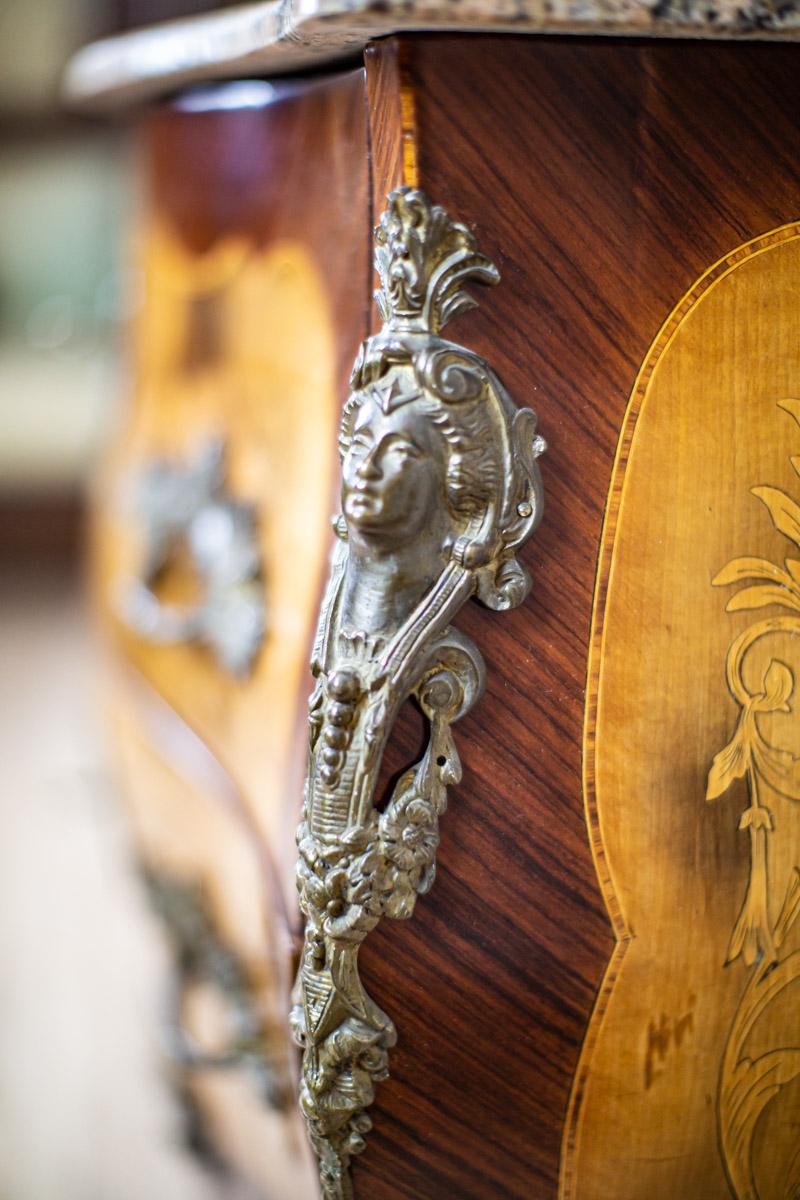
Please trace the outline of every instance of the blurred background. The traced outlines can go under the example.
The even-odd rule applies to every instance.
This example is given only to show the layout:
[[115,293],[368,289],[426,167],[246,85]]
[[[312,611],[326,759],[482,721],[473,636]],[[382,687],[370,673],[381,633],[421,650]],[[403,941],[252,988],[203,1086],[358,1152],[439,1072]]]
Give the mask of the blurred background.
[[158,1024],[168,951],[135,873],[127,831],[103,749],[102,717],[94,690],[96,649],[81,586],[84,507],[98,450],[113,428],[125,399],[124,325],[137,303],[136,275],[127,259],[126,234],[136,199],[132,168],[136,149],[125,125],[94,122],[66,113],[59,101],[59,80],[70,53],[87,41],[140,24],[200,11],[213,5],[148,0],[0,0],[0,706],[0,1100],[0,1197],[4,1200],[203,1200],[235,1194],[222,1176],[189,1153],[192,1131],[160,1063]]

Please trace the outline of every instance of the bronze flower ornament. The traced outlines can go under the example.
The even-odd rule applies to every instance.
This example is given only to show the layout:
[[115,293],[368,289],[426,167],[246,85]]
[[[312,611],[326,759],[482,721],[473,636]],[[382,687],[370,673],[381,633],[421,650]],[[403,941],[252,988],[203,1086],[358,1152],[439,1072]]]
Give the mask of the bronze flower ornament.
[[[439,336],[444,324],[477,303],[462,287],[467,281],[496,284],[499,272],[477,249],[473,234],[417,190],[393,191],[376,234],[375,262],[382,286],[376,297],[384,328],[360,348],[341,425],[342,511],[335,523],[338,539],[311,663],[317,682],[310,703],[309,767],[298,844],[298,889],[307,927],[291,1022],[303,1052],[301,1103],[317,1155],[325,1200],[350,1198],[349,1158],[364,1149],[375,1085],[388,1076],[388,1051],[397,1039],[394,1024],[361,987],[357,962],[359,945],[383,916],[407,918],[434,880],[439,818],[447,804],[447,786],[460,780],[460,765],[449,727],[475,704],[484,686],[484,665],[476,646],[450,624],[471,595],[496,610],[521,604],[531,580],[514,555],[542,518],[542,489],[536,457],[545,449],[531,409],[517,409],[490,366],[476,354]],[[373,803],[382,755],[399,706],[413,695],[430,723],[430,741],[422,760],[401,776],[383,813]]]

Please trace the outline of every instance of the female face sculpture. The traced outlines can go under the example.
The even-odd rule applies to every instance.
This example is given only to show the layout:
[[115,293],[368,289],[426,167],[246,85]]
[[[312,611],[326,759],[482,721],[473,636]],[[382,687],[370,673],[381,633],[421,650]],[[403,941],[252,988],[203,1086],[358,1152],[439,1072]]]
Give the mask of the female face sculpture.
[[392,376],[377,387],[373,386],[359,406],[343,465],[342,501],[345,520],[352,537],[365,543],[371,551],[389,553],[415,543],[442,528],[441,514],[447,512],[444,484],[447,452],[445,439],[431,420],[430,405],[408,377],[392,371]]

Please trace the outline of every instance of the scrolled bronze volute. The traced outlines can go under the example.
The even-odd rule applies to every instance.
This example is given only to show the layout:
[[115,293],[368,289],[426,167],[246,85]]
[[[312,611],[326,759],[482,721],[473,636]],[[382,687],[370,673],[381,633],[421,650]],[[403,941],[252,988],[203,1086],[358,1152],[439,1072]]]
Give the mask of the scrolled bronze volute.
[[[476,646],[450,624],[470,596],[499,611],[522,603],[531,581],[514,555],[541,519],[543,498],[537,459],[545,447],[531,409],[517,409],[491,367],[478,355],[439,336],[446,322],[477,304],[462,285],[499,282],[499,271],[477,250],[474,235],[416,189],[394,190],[376,233],[375,262],[382,286],[376,297],[384,328],[363,344],[355,365],[341,427],[342,513],[334,523],[338,538],[313,655],[316,686],[310,702],[308,775],[298,842],[297,882],[307,926],[291,1023],[303,1051],[301,1105],[319,1161],[325,1200],[350,1198],[349,1157],[364,1150],[376,1084],[388,1076],[388,1051],[396,1042],[395,1026],[363,989],[358,974],[358,947],[383,916],[407,918],[434,882],[439,818],[446,808],[448,786],[460,781],[461,767],[449,727],[472,707],[484,689],[485,667]],[[413,695],[430,723],[430,742],[422,759],[401,777],[383,813],[374,806],[374,792],[384,750],[400,705]]]

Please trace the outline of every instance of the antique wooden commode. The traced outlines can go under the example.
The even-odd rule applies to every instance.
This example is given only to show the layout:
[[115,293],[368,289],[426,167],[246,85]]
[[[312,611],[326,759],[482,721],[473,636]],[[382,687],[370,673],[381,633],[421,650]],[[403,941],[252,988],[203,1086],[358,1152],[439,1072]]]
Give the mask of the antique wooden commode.
[[95,110],[134,105],[141,130],[143,197],[135,235],[145,297],[132,329],[130,414],[97,485],[93,541],[95,598],[113,650],[108,703],[146,880],[177,947],[171,1050],[210,1144],[267,1200],[728,1200],[796,1200],[800,1193],[800,734],[796,693],[800,656],[800,118],[800,12],[791,5],[410,3],[275,0],[155,28],[86,48],[69,68],[70,99]]

